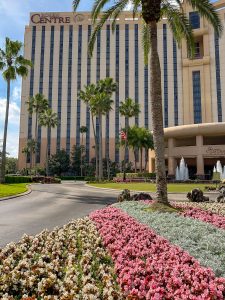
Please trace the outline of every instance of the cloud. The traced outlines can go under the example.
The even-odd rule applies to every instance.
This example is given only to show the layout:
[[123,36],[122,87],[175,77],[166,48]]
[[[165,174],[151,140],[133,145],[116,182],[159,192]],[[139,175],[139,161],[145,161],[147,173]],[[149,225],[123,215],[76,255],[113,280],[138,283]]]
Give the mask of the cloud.
[[[12,125],[19,125],[20,117],[20,109],[17,103],[15,102],[11,102],[9,106],[9,124]],[[4,127],[5,114],[6,108],[6,99],[1,99],[0,97],[0,125],[1,123]]]
[[[10,157],[17,157],[18,155],[19,134],[20,114],[20,108],[18,104],[18,100],[20,99],[21,89],[19,86],[15,86],[12,92],[12,97],[9,107],[9,119],[8,124],[7,145],[7,153],[8,151]],[[0,98],[0,141],[3,137],[3,134],[5,118],[6,103],[6,99],[4,98]]]

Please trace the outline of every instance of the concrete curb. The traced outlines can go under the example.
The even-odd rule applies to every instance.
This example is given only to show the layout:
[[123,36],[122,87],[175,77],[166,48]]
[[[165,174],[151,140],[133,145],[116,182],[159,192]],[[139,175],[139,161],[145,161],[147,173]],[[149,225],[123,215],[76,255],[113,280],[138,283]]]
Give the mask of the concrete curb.
[[[85,184],[85,186],[96,189],[106,190],[110,191],[114,191],[114,192],[116,191],[121,192],[124,190],[122,189],[113,189],[100,187],[96,187],[88,184]],[[168,192],[168,195],[185,195],[188,193],[186,192],[181,192],[183,193],[175,192]],[[149,191],[145,191],[133,190],[129,190],[132,192],[137,192],[142,193],[140,192],[147,193],[151,193],[155,194],[155,192]],[[212,191],[213,192],[204,192],[204,194],[209,195],[215,195],[220,193],[216,192]]]
[[12,199],[27,195],[31,193],[32,192],[31,187],[31,185],[28,185],[28,190],[26,192],[19,194],[14,195],[1,198],[0,197],[0,201],[3,201]]

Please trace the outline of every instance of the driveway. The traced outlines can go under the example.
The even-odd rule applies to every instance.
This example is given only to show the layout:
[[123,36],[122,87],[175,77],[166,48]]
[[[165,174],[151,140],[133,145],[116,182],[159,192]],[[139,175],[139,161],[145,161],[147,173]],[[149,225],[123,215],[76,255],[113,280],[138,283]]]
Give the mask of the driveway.
[[106,191],[87,187],[82,183],[66,182],[62,184],[54,184],[48,185],[38,184],[32,185],[32,193],[28,195],[4,201],[0,201],[0,247],[4,246],[11,241],[15,242],[19,240],[24,233],[31,235],[36,234],[46,228],[50,230],[57,226],[61,226],[72,220],[86,215],[95,210],[103,207],[116,201],[116,199],[118,192]]
[[[37,184],[32,185],[32,193],[28,195],[4,201],[0,201],[0,247],[4,247],[7,243],[19,241],[24,233],[31,235],[37,234],[46,228],[50,230],[57,226],[61,226],[69,222],[70,220],[82,217],[89,214],[90,212],[103,207],[116,201],[117,196],[121,192],[118,190],[107,190],[89,187],[81,182],[64,182],[61,184],[53,184],[49,185]],[[186,194],[169,194],[169,200],[186,201]],[[215,198],[216,194],[214,195],[210,195],[210,198]],[[153,193],[150,194],[154,197]]]

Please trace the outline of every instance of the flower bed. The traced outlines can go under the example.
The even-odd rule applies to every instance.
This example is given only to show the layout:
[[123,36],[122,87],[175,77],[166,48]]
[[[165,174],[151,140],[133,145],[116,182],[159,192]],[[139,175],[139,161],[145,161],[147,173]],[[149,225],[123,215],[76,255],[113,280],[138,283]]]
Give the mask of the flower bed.
[[112,260],[108,253],[103,247],[100,237],[93,223],[89,218],[84,218],[70,223],[62,228],[53,230],[52,232],[44,231],[41,234],[34,237],[24,236],[20,243],[16,244],[10,244],[5,248],[0,251],[0,298],[5,300],[18,299],[44,299],[76,300],[103,299],[123,299],[120,289],[116,281],[116,277]]
[[184,208],[185,210],[180,214],[186,217],[190,217],[196,219],[212,224],[217,227],[220,228],[225,229],[225,216],[222,216],[214,213],[210,211],[203,210],[199,208],[191,207],[190,205],[180,204],[176,204],[175,206],[180,208]]
[[[185,202],[181,202],[183,203],[178,205],[190,206],[196,208],[198,208],[213,212],[214,213],[224,216],[225,216],[225,205],[222,203],[201,203]],[[177,202],[173,202],[173,206],[175,203]]]
[[[209,269],[200,266],[199,262],[192,257],[180,248],[171,244],[164,238],[159,236],[148,227],[139,223],[133,218],[116,208],[111,207],[92,213],[90,216],[95,223],[104,242],[104,244],[112,255],[118,275],[119,283],[129,299],[150,299],[155,300],[168,299],[202,299],[206,300],[219,299],[224,299],[225,295],[225,278],[216,278],[213,272]],[[123,203],[118,206],[125,208],[131,203]],[[136,210],[139,204],[136,204]]]
[[158,234],[168,239],[171,243],[179,246],[190,253],[194,257],[204,266],[212,268],[216,275],[225,277],[225,231],[202,221],[182,216],[176,213],[168,213],[150,212],[143,210],[148,208],[148,204],[133,202],[125,202],[114,205],[133,217],[141,223],[145,224],[155,231]]

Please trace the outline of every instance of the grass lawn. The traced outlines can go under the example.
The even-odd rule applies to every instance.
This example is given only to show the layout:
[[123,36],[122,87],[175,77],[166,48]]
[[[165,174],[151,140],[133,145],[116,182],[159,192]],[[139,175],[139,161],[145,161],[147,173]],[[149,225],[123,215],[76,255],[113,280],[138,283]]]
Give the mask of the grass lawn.
[[23,193],[27,191],[27,183],[20,183],[18,184],[0,184],[0,198],[9,196]]
[[[116,189],[122,190],[125,189],[140,191],[144,191],[155,192],[156,190],[156,185],[151,183],[91,183],[90,186],[105,188]],[[184,184],[180,183],[182,184],[168,184],[168,192],[175,193],[188,192],[195,188],[199,188],[203,190],[204,190],[204,187],[208,184]]]

